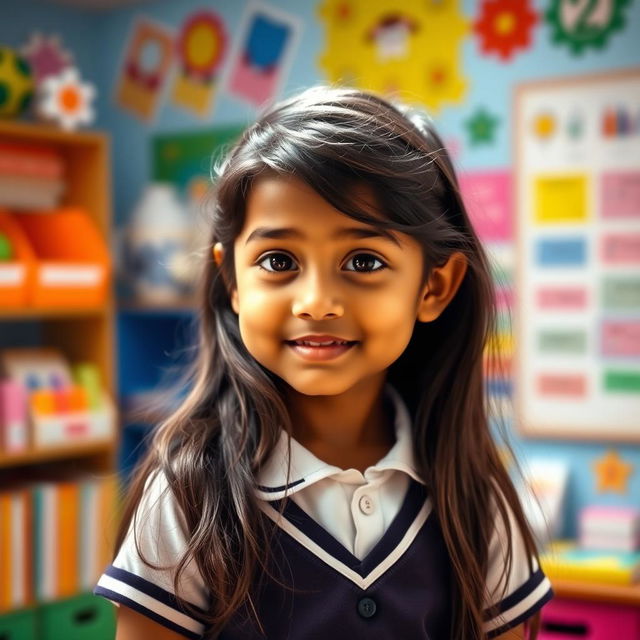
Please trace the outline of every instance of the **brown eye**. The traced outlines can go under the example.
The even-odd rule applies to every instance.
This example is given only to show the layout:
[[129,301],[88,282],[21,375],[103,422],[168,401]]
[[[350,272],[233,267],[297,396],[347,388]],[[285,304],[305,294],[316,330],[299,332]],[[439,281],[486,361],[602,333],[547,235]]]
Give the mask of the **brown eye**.
[[295,263],[291,257],[286,254],[273,252],[263,257],[258,263],[259,268],[269,272],[283,272],[293,270],[292,267]]
[[377,271],[386,268],[387,265],[374,255],[365,253],[363,253],[354,255],[347,263],[347,265],[352,264],[354,268],[348,268],[347,270],[363,273],[367,273]]

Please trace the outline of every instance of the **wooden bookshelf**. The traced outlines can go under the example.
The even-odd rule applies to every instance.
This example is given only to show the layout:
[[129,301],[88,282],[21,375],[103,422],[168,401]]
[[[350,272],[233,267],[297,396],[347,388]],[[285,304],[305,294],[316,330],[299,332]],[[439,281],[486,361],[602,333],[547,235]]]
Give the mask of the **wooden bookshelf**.
[[604,602],[621,605],[628,605],[640,607],[640,584],[628,585],[619,585],[554,579],[552,584],[556,597],[560,598]]

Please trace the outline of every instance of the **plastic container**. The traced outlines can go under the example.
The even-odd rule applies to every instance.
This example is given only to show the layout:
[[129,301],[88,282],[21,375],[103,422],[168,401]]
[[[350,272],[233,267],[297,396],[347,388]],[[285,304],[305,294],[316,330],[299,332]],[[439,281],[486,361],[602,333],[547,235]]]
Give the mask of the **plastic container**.
[[11,248],[11,258],[7,260],[0,260],[0,309],[11,308],[21,308],[27,306],[35,271],[35,256],[30,243],[22,228],[17,223],[12,215],[5,211],[0,210],[0,233],[7,237]]
[[37,615],[35,610],[30,609],[3,614],[0,617],[0,639],[5,640],[38,640],[37,629]]
[[69,207],[46,213],[20,213],[13,217],[26,237],[33,251],[35,263],[34,272],[28,296],[28,306],[39,308],[99,306],[106,301],[110,283],[111,261],[105,242],[95,223],[83,209]]
[[40,610],[41,632],[40,640],[114,640],[116,627],[115,622],[115,606],[108,601],[92,594],[83,594],[70,599],[49,603],[41,606]]

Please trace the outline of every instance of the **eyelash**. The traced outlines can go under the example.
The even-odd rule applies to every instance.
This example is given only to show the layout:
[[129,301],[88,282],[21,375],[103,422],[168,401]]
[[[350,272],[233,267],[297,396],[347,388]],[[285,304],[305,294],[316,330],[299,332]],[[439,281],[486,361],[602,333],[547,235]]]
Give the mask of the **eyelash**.
[[[259,269],[268,273],[285,273],[295,271],[290,269],[279,271],[268,269],[262,266],[265,261],[275,256],[284,256],[291,260],[294,264],[296,262],[287,254],[283,252],[270,252],[261,257],[256,264]],[[354,269],[348,269],[348,271],[355,273],[368,274],[384,270],[388,265],[378,257],[373,254],[365,252],[352,255],[348,262],[358,257],[366,256],[380,263],[381,266],[367,271],[358,271]]]

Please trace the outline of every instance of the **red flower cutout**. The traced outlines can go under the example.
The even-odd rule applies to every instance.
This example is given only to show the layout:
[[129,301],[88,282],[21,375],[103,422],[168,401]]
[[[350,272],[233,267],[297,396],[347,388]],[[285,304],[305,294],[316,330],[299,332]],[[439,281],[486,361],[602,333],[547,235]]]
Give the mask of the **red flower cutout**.
[[483,0],[480,11],[480,15],[473,25],[474,32],[480,37],[481,50],[485,54],[496,52],[502,61],[507,61],[518,48],[526,49],[530,44],[532,27],[538,22],[539,16],[529,5],[529,0]]

